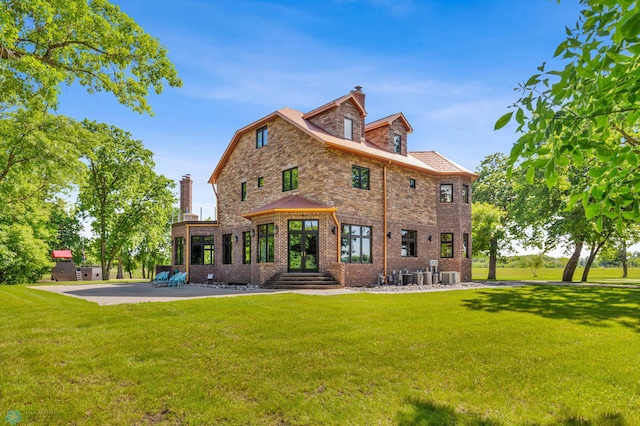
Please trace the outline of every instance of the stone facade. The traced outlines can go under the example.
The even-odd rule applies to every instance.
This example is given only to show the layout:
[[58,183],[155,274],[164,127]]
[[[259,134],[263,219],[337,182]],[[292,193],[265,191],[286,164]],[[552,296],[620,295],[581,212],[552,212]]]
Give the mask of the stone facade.
[[[288,109],[278,111],[237,132],[209,181],[217,187],[218,223],[180,223],[173,226],[173,237],[184,237],[188,246],[192,235],[213,235],[215,243],[215,265],[190,265],[186,247],[184,264],[173,266],[188,273],[191,282],[205,282],[208,274],[214,274],[214,281],[262,284],[275,274],[289,271],[290,244],[288,228],[290,220],[317,220],[317,270],[329,273],[344,286],[373,285],[381,274],[387,277],[397,270],[429,269],[430,260],[439,260],[439,271],[458,271],[462,280],[471,280],[471,204],[461,201],[462,185],[470,187],[474,174],[451,163],[449,170],[442,170],[415,159],[407,149],[407,136],[411,131],[404,117],[378,122],[368,130],[364,124],[364,94],[359,90],[305,115]],[[348,225],[371,227],[371,263],[342,263],[341,228]],[[274,236],[274,261],[258,263],[258,226],[273,223],[277,230]],[[403,257],[402,231],[415,231],[415,253]],[[453,258],[441,258],[441,233],[453,233]],[[455,197],[452,203],[440,203],[440,184],[453,184]],[[282,173],[297,168],[297,188],[285,191]],[[355,187],[353,181],[354,165],[359,172],[367,170],[368,182],[365,188]],[[222,239],[226,234],[231,242],[231,263],[224,264]],[[251,263],[244,263],[243,241],[246,234],[251,236]],[[268,134],[267,144],[257,148],[255,132],[266,126]],[[345,116],[353,121],[353,140],[343,139]],[[401,135],[402,153],[394,153],[393,136]],[[463,234],[468,234],[468,257],[463,256]],[[243,200],[243,184],[247,187]]]

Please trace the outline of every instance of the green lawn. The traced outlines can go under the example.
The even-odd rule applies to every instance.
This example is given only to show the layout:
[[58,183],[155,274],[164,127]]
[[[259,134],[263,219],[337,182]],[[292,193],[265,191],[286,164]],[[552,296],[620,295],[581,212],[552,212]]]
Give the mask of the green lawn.
[[86,301],[17,286],[0,286],[0,420],[10,411],[18,409],[25,424],[204,424],[501,425],[608,425],[640,424],[640,289],[538,286],[395,295],[361,294],[325,297],[284,294],[99,307]]
[[[496,280],[517,281],[537,280],[544,281],[554,281],[558,282],[562,280],[563,268],[541,268],[537,270],[537,277],[534,277],[529,268],[496,268]],[[640,268],[629,268],[628,273],[628,279],[622,279],[622,268],[592,268],[589,273],[588,282],[624,284],[624,283],[635,284],[640,284]],[[488,268],[477,268],[473,267],[472,274],[474,280],[485,280],[488,275]],[[578,268],[573,277],[575,282],[579,282],[582,278],[583,268]]]

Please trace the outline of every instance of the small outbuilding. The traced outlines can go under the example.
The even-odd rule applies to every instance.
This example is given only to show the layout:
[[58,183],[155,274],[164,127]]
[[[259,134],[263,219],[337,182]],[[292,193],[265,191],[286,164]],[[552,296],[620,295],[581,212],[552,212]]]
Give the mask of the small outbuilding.
[[52,260],[57,263],[52,269],[51,275],[53,280],[58,281],[81,281],[102,280],[102,272],[100,267],[91,266],[78,268],[74,263],[71,250],[53,250],[52,255]]

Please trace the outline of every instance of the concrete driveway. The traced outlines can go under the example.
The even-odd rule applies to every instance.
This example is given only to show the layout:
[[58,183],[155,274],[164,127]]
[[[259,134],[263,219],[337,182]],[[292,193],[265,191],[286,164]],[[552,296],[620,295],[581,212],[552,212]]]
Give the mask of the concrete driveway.
[[227,297],[288,292],[307,294],[320,294],[324,295],[343,294],[350,291],[341,289],[337,290],[323,290],[319,291],[309,290],[299,290],[243,289],[236,289],[214,288],[192,285],[176,287],[152,287],[148,281],[140,283],[106,284],[31,286],[29,288],[65,295],[82,299],[102,305],[110,305],[147,302],[167,302],[171,301],[215,297]]

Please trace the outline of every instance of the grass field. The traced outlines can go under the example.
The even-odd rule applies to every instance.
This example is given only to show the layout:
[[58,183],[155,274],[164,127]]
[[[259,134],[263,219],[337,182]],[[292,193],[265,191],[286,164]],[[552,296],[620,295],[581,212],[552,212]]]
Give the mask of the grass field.
[[284,294],[100,307],[85,301],[17,286],[0,286],[0,414],[18,411],[26,424],[202,424],[503,425],[600,425],[640,424],[640,289],[539,286],[395,295],[361,294],[325,297]]
[[[526,281],[530,280],[549,281],[554,281],[558,282],[562,280],[563,268],[541,268],[537,270],[537,277],[534,277],[529,268],[496,268],[496,280],[517,281]],[[588,282],[603,283],[623,283],[640,284],[640,268],[629,268],[627,279],[622,280],[622,269],[614,268],[592,268],[589,273]],[[488,273],[488,268],[473,268],[472,273],[473,280],[486,280]],[[579,282],[582,278],[583,268],[578,268],[573,277],[575,282]]]

